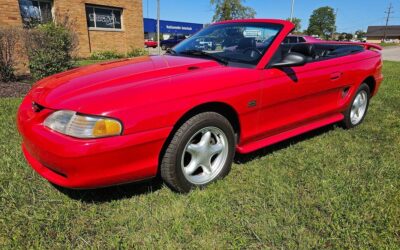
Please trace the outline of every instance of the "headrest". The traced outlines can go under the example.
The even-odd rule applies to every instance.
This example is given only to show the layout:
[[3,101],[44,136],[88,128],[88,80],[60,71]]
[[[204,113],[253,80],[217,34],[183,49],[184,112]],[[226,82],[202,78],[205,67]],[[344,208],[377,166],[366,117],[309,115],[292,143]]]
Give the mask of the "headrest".
[[290,52],[294,52],[299,53],[305,55],[303,56],[314,57],[315,55],[314,46],[311,44],[300,43],[298,44],[293,45],[291,49],[290,48]]
[[254,38],[243,38],[239,40],[238,45],[238,49],[254,48],[256,47],[256,43]]

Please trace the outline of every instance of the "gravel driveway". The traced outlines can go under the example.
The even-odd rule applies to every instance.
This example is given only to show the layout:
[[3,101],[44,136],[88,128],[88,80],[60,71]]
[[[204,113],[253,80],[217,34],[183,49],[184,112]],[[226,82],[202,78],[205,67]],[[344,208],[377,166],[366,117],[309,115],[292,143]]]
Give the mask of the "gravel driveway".
[[384,48],[382,52],[383,58],[384,60],[393,61],[400,61],[400,46],[396,46],[394,47],[388,47]]

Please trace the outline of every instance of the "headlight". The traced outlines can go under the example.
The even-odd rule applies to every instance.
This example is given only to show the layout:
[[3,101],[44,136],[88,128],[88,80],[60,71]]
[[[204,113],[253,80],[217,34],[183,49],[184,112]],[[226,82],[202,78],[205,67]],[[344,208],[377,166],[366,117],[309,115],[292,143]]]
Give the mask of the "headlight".
[[44,125],[49,128],[60,133],[74,137],[81,138],[97,138],[113,136],[120,135],[122,132],[122,126],[120,122],[114,119],[103,117],[97,117],[82,115],[72,111],[56,111],[46,118],[44,122]]

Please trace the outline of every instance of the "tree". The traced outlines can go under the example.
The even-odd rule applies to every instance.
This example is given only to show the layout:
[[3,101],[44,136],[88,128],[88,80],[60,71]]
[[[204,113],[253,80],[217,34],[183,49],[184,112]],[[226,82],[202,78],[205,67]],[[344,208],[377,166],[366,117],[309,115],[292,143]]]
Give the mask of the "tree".
[[237,19],[250,18],[254,18],[256,14],[256,12],[253,8],[244,6],[242,3],[245,0],[210,0],[211,5],[215,6],[215,12],[213,18],[213,22],[228,20]]
[[303,21],[299,18],[294,17],[294,19],[293,17],[291,21],[289,17],[285,20],[290,21],[295,25],[295,29],[294,29],[293,33],[302,33],[301,30],[301,21]]
[[352,35],[354,34],[348,33],[345,35],[346,40],[350,41],[351,40],[352,40],[354,36]]
[[336,14],[334,13],[334,9],[328,6],[324,7],[322,7],[315,10],[313,12],[309,20],[309,25],[307,30],[307,34],[312,35],[317,35],[324,38],[325,39],[329,39],[335,31],[336,29]]
[[344,32],[340,34],[338,38],[340,42],[341,41],[344,41],[346,39],[347,33],[344,33]]
[[357,39],[361,39],[365,37],[366,33],[365,31],[361,30],[357,30],[355,33],[355,34],[357,37]]

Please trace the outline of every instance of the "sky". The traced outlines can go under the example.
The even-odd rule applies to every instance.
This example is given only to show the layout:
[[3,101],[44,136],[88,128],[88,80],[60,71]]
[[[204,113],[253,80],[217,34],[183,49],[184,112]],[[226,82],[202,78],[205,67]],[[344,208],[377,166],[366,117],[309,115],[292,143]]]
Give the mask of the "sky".
[[[386,17],[385,10],[386,12],[391,2],[393,5],[393,13],[389,22],[390,25],[400,25],[400,0],[295,0],[294,16],[302,19],[302,30],[308,28],[308,20],[314,9],[325,6],[330,6],[338,11],[337,20],[337,32],[354,32],[359,29],[366,31],[367,27],[371,25],[384,25]],[[209,0],[160,0],[161,4],[161,19],[165,20],[189,22],[200,23],[211,23],[213,14],[213,10]],[[255,9],[257,13],[256,17],[261,18],[270,18],[285,19],[290,16],[290,12],[291,0],[246,0],[244,4]],[[156,0],[143,0],[143,17],[156,18]]]

